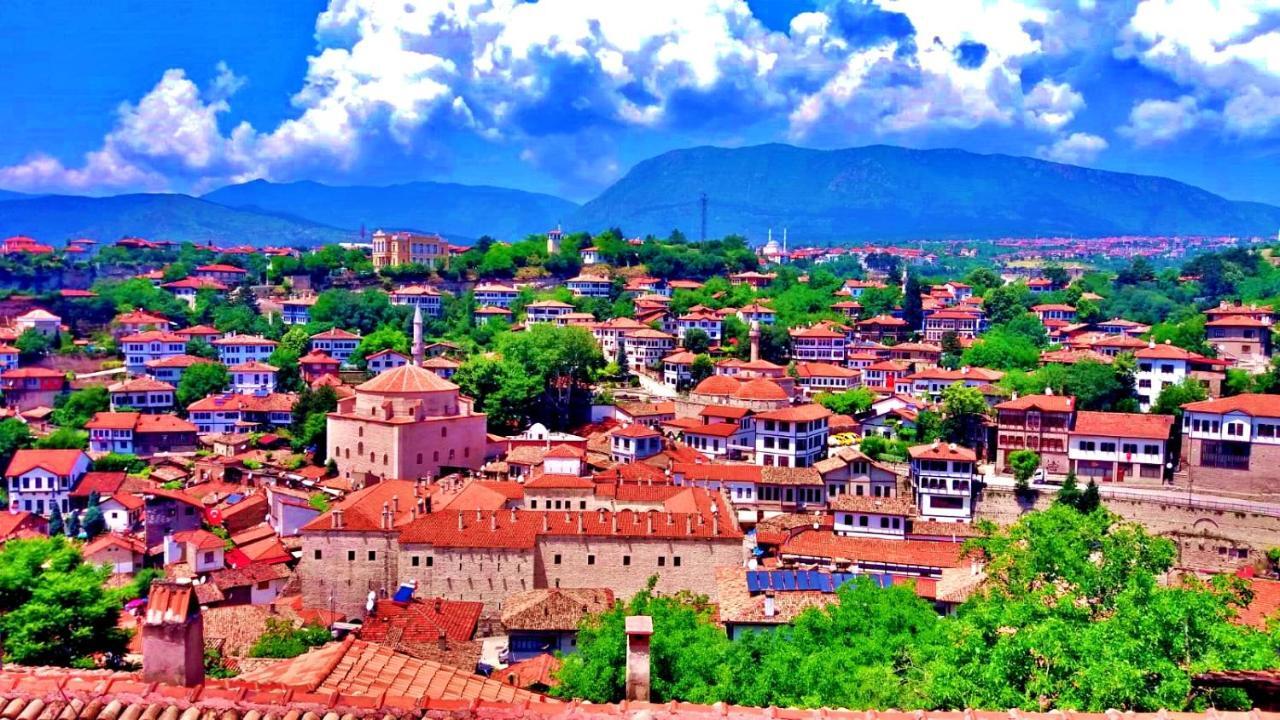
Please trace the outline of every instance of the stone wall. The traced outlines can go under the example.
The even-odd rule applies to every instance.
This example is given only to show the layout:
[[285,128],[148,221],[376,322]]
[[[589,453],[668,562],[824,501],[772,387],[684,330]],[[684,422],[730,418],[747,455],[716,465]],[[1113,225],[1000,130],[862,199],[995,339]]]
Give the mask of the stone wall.
[[[1167,537],[1178,545],[1179,555],[1177,564],[1182,567],[1207,570],[1230,570],[1262,560],[1268,548],[1280,546],[1280,518],[1252,512],[1189,506],[1186,499],[1171,493],[1168,497],[1136,498],[1104,498],[1105,507],[1123,518],[1140,523],[1152,533]],[[1054,492],[1039,492],[1032,502],[1018,498],[1012,489],[987,486],[977,500],[976,517],[1010,525],[1027,512],[1047,508],[1054,500]]]
[[347,531],[309,531],[301,534],[303,553],[298,568],[304,607],[333,610],[349,617],[364,617],[368,592],[373,591],[381,598],[390,597],[399,585],[399,545],[396,533]]
[[616,597],[625,598],[644,588],[651,576],[658,575],[657,591],[665,593],[687,590],[716,599],[715,569],[722,566],[741,567],[746,557],[742,537],[728,537],[715,539],[695,538],[676,540],[640,537],[546,536],[538,542],[539,570],[538,587],[604,587],[612,589]]

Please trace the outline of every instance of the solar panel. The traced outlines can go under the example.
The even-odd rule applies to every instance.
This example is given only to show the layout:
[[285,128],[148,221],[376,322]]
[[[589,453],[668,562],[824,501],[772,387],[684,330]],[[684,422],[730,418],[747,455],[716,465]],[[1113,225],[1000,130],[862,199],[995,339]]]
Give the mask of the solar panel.
[[788,591],[792,591],[796,589],[796,580],[794,572],[788,572],[782,574],[781,578],[782,582],[782,589]]
[[890,587],[893,583],[892,575],[888,574],[882,574],[878,576],[879,587],[886,588]]
[[811,590],[811,581],[809,571],[799,571],[796,573],[797,587],[798,590]]
[[833,576],[823,573],[817,573],[818,582],[816,588],[825,593],[831,593],[833,590]]
[[749,593],[756,593],[760,592],[764,589],[761,576],[766,574],[760,571],[749,571],[747,574],[747,582]]

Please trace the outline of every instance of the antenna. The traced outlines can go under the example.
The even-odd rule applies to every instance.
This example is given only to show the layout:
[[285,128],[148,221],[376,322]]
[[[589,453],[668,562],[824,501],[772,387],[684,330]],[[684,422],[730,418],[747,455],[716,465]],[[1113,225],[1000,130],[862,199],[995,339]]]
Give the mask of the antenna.
[[707,239],[707,196],[705,192],[700,193],[700,240],[704,243]]

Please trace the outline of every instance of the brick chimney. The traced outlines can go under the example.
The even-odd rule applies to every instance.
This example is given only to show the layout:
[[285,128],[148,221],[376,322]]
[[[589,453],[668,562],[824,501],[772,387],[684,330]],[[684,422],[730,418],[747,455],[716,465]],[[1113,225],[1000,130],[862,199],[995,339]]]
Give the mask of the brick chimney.
[[648,702],[650,698],[650,641],[654,630],[651,616],[630,616],[625,619],[625,629],[627,640],[625,678],[625,696],[628,701]]
[[204,682],[204,648],[203,619],[194,586],[189,583],[154,582],[151,586],[142,626],[143,676],[145,681],[192,687],[200,685]]

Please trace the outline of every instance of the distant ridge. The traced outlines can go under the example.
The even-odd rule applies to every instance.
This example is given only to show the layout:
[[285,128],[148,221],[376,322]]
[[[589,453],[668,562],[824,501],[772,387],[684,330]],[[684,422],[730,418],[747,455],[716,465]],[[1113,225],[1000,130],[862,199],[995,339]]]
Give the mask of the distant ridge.
[[127,236],[198,242],[212,241],[220,244],[277,245],[311,245],[353,240],[354,233],[305,220],[280,218],[231,208],[181,194],[133,194],[109,197],[47,196],[0,202],[0,237],[21,234],[55,245],[76,237],[89,237],[106,243]]
[[826,151],[771,144],[733,149],[702,147],[669,152],[642,162],[572,216],[566,228],[596,231],[618,225],[628,234],[666,234],[677,227],[693,238],[699,226],[698,196],[704,191],[708,197],[708,235],[715,237],[734,232],[759,240],[771,226],[777,233],[785,226],[796,243],[1053,235],[1096,236],[1120,234],[1273,234],[1280,226],[1280,208],[1266,204],[1230,201],[1201,189],[1169,179],[1096,170],[1023,157],[977,154],[959,150],[915,150],[884,145]]
[[336,187],[308,181],[280,184],[257,179],[247,183],[225,187],[204,195],[203,199],[231,207],[293,218],[303,218],[326,225],[350,229],[368,228],[406,229],[439,233],[453,239],[474,239],[486,234],[503,240],[518,240],[529,234],[545,232],[577,211],[577,204],[553,196],[498,187],[429,182],[416,182],[383,187],[363,186]]

